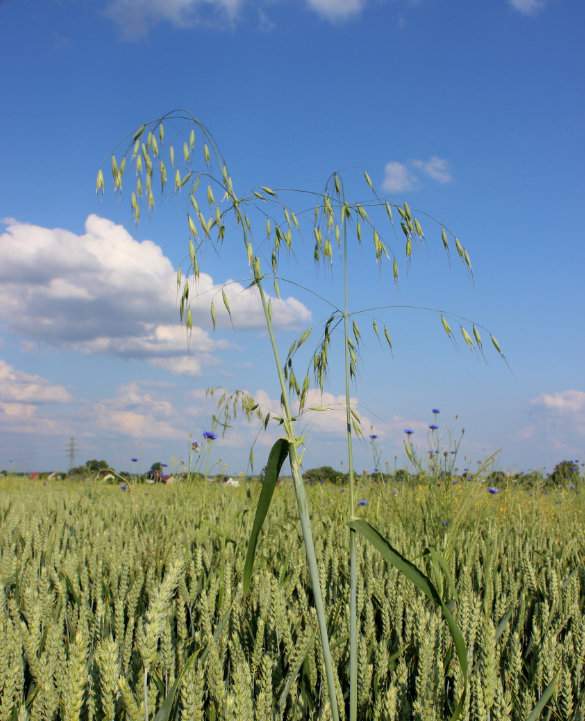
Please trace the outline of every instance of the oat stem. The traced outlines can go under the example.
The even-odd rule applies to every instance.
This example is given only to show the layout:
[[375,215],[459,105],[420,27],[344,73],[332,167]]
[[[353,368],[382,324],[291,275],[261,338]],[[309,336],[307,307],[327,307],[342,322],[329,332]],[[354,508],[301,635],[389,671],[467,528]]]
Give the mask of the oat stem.
[[[351,418],[350,376],[349,331],[349,275],[348,252],[347,221],[344,215],[343,226],[344,299],[343,325],[344,331],[345,371],[346,440],[350,493],[350,520],[353,520],[355,507],[355,488]],[[356,535],[354,530],[350,529],[349,536],[350,558],[350,621],[349,625],[350,639],[350,721],[357,721],[357,686],[358,674],[357,621],[357,558]]]

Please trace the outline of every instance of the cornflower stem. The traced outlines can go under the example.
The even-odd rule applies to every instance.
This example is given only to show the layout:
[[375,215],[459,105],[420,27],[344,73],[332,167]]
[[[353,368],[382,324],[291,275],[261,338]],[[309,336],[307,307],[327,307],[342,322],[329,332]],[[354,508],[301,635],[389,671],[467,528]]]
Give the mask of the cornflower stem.
[[[350,520],[354,518],[355,502],[355,488],[352,435],[351,415],[350,378],[349,330],[349,276],[348,253],[347,224],[344,217],[343,228],[344,295],[344,310],[343,317],[345,360],[345,389],[347,457],[350,491]],[[350,619],[349,623],[350,643],[350,721],[357,721],[358,646],[357,641],[357,548],[355,531],[350,530],[349,540],[350,554]]]
[[332,656],[330,650],[325,609],[322,595],[319,571],[316,557],[307,497],[301,470],[300,462],[297,451],[294,424],[292,417],[285,380],[268,304],[262,283],[261,277],[256,277],[256,283],[261,301],[278,376],[283,406],[284,426],[289,444],[289,458],[300,520],[319,629],[325,667],[332,721],[339,721],[339,716]]
[[209,458],[211,450],[210,449],[210,441],[206,439],[205,442],[205,461],[203,469],[204,480],[208,480],[209,464]]
[[189,438],[188,459],[188,473],[187,477],[189,483],[191,480],[191,470],[192,448],[192,435],[190,435]]

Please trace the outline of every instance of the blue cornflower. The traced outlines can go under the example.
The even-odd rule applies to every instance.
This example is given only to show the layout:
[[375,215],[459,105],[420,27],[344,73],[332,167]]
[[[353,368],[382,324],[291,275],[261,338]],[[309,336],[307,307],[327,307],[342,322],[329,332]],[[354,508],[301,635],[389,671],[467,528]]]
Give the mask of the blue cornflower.
[[494,486],[491,486],[487,488],[488,493],[489,493],[493,495],[497,494],[501,492],[501,489],[498,488]]
[[429,427],[429,428],[431,431],[435,431],[439,429],[438,425],[434,424],[430,424]]
[[209,431],[205,431],[202,435],[207,440],[208,440],[212,441],[217,439],[217,435],[213,432]]
[[372,440],[376,440],[378,437],[378,435],[376,434],[371,434],[370,436],[369,434],[369,439]]
[[412,435],[415,432],[412,429],[408,428],[407,427],[404,431],[404,433],[408,436]]
[[139,459],[137,458],[133,458],[135,457],[131,458],[131,462],[135,463],[138,462]]
[[164,463],[159,464],[162,466],[160,467],[166,467],[164,468],[168,467],[168,464]]
[[435,415],[440,414],[440,409],[434,408],[433,407],[432,412]]
[[358,506],[363,507],[368,505],[368,500],[366,499],[360,499],[358,502]]

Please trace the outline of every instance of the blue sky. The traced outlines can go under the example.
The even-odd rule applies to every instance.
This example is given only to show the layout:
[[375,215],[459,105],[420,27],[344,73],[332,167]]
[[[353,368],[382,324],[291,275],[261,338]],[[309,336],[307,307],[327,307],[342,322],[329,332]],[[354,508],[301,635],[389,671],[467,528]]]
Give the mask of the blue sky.
[[[178,323],[174,274],[187,255],[184,200],[169,197],[135,226],[129,207],[129,192],[95,198],[95,171],[123,149],[136,126],[180,106],[204,120],[219,142],[238,187],[294,187],[320,190],[333,168],[341,173],[352,199],[368,198],[361,172],[367,168],[380,195],[441,219],[456,231],[473,257],[474,279],[440,249],[440,227],[425,220],[426,241],[402,267],[399,285],[393,285],[389,265],[378,268],[365,247],[352,254],[352,308],[386,304],[429,306],[475,319],[493,331],[503,345],[510,367],[490,351],[483,356],[447,339],[435,314],[399,311],[378,318],[391,328],[395,350],[391,356],[364,330],[360,375],[351,392],[366,427],[374,427],[386,462],[403,464],[403,428],[414,427],[418,448],[425,450],[432,407],[441,408],[441,433],[465,426],[462,466],[501,448],[500,468],[548,468],[563,458],[582,458],[585,439],[585,394],[583,312],[584,237],[579,223],[585,195],[585,55],[582,48],[585,6],[569,0],[494,0],[482,3],[440,0],[115,0],[105,2],[6,0],[0,3],[0,73],[3,101],[0,130],[0,466],[25,469],[65,467],[67,438],[76,436],[80,460],[102,456],[124,469],[135,455],[142,465],[185,457],[189,434],[198,437],[208,426],[212,408],[203,395],[206,387],[245,388],[271,409],[279,395],[257,304],[249,292],[234,293],[234,330],[222,321],[214,334],[201,298],[190,348]],[[307,443],[306,463],[340,465],[343,455],[340,403],[343,381],[340,364],[333,360],[324,404],[335,410],[302,420]],[[283,349],[308,325],[316,329],[327,316],[326,306],[289,285],[275,316]],[[237,239],[228,238],[220,255],[208,249],[200,258],[207,288],[217,293],[228,279],[245,282],[246,267]],[[292,277],[340,302],[340,265],[315,267],[310,241],[285,268]],[[212,458],[232,473],[244,470],[253,429],[239,425],[215,446]],[[367,442],[357,447],[358,468],[372,466]],[[260,440],[257,462],[268,449],[269,437]]]

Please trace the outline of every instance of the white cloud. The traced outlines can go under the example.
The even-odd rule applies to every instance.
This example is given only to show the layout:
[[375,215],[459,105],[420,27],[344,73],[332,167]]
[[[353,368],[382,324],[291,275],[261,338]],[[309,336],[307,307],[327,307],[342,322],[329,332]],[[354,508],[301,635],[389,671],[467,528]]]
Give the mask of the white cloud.
[[175,374],[194,376],[200,375],[202,369],[202,365],[200,360],[194,357],[180,356],[182,357],[168,358],[157,358],[152,360],[151,362],[154,366],[163,368]]
[[0,402],[0,430],[4,433],[15,433],[31,435],[64,435],[64,428],[57,420],[41,415],[37,406],[30,404],[6,403]]
[[420,160],[414,160],[412,164],[432,179],[442,184],[450,183],[453,179],[449,167],[448,161],[445,159],[438,156],[433,156],[426,161]]
[[[26,339],[88,353],[105,353],[122,357],[147,359],[174,372],[196,374],[204,363],[212,362],[213,352],[227,347],[227,342],[214,339],[207,330],[210,326],[209,307],[212,297],[216,300],[218,326],[228,326],[230,321],[221,301],[221,288],[210,275],[202,273],[190,296],[194,327],[189,338],[178,320],[175,269],[160,247],[150,240],[137,241],[121,226],[94,214],[86,219],[85,233],[79,235],[63,229],[51,229],[8,220],[5,232],[0,233],[0,319],[13,331]],[[260,328],[264,323],[261,305],[255,289],[247,289],[238,283],[230,283],[226,288],[235,326],[241,328]],[[294,327],[310,320],[309,310],[294,297],[271,300],[275,326]]]
[[382,191],[389,193],[407,192],[418,189],[420,185],[420,173],[439,183],[444,184],[452,182],[453,177],[447,160],[434,154],[427,160],[416,159],[405,163],[394,160],[388,162],[385,166],[384,177],[382,183]]
[[384,177],[382,187],[384,191],[389,193],[404,192],[412,190],[417,186],[417,178],[410,170],[407,165],[397,161],[391,161],[386,164]]
[[161,21],[167,22],[175,27],[184,28],[202,22],[231,23],[235,20],[242,5],[243,0],[110,0],[106,8],[106,14],[119,25],[123,33],[129,37],[139,37],[145,35],[151,27]]
[[0,429],[4,432],[37,433],[55,433],[60,432],[59,424],[54,420],[44,417],[39,412],[39,406],[46,404],[63,404],[72,400],[70,393],[63,386],[51,384],[45,379],[36,375],[17,370],[4,361],[0,360]]
[[532,401],[534,404],[539,405],[562,414],[576,414],[585,411],[585,392],[573,389],[560,392],[545,394],[540,395]]
[[574,455],[581,452],[583,440],[585,436],[585,391],[571,389],[563,391],[542,394],[531,401],[532,405],[539,406],[542,410],[543,416],[538,425],[544,443],[558,451],[570,452]]
[[534,15],[545,7],[546,0],[509,0],[509,3],[513,8],[526,15]]
[[181,429],[173,425],[173,420],[177,415],[173,406],[169,401],[156,398],[151,393],[145,392],[141,385],[137,383],[131,383],[119,388],[117,396],[97,403],[95,407],[95,418],[97,427],[128,436],[141,439],[152,438],[179,438],[185,434]]
[[63,386],[51,384],[42,377],[16,370],[7,363],[0,359],[0,401],[4,401],[39,404],[44,403],[63,403],[71,400],[70,394]]
[[307,0],[308,6],[326,19],[333,22],[343,20],[360,13],[365,8],[366,0]]

